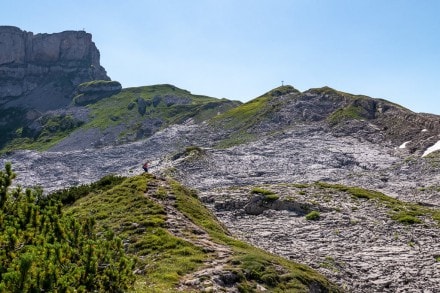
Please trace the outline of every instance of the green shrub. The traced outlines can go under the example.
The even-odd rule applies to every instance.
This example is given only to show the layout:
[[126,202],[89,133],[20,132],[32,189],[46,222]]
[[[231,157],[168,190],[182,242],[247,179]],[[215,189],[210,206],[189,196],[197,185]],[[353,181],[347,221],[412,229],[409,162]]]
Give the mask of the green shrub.
[[103,177],[99,180],[90,184],[86,184],[72,187],[56,191],[43,198],[40,199],[38,203],[41,205],[45,205],[50,201],[60,201],[64,205],[69,205],[74,203],[78,199],[87,195],[91,192],[101,191],[105,191],[119,184],[127,178],[110,174]]
[[317,211],[312,211],[305,216],[306,220],[319,220],[320,218],[320,213]]
[[38,199],[43,196],[41,189],[9,189],[15,176],[8,162],[4,172],[0,170],[0,245],[2,249],[0,255],[0,292],[72,292],[76,290],[83,292],[123,292],[131,287],[135,279],[133,272],[134,261],[125,254],[121,239],[117,237],[109,230],[98,236],[95,229],[95,218],[87,218],[80,222],[74,217],[66,216],[62,210],[62,204],[56,200],[48,201],[43,207],[37,204]]

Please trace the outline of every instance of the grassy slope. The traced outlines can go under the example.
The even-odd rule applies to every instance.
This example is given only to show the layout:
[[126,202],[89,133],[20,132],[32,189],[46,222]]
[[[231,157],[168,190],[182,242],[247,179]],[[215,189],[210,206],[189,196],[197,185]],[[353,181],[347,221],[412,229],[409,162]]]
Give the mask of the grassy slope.
[[[170,85],[155,85],[149,86],[123,89],[122,92],[110,98],[104,99],[88,106],[92,113],[93,119],[83,127],[97,127],[103,129],[109,126],[116,125],[126,121],[138,122],[145,118],[162,118],[169,124],[183,121],[184,119],[199,115],[203,115],[199,111],[208,103],[223,103],[227,101],[205,96],[193,95],[189,92]],[[154,96],[164,96],[171,95],[183,98],[189,98],[191,103],[184,105],[178,105],[166,106],[163,101],[155,107],[152,105],[148,106],[146,110],[148,114],[140,115],[136,105],[130,110],[128,107],[130,103],[136,102],[136,99],[141,98],[148,102],[152,103]]]
[[[226,111],[240,104],[239,102],[198,95],[194,95],[187,91],[183,90],[171,85],[154,85],[141,87],[123,89],[120,93],[86,106],[90,111],[91,120],[84,124],[75,124],[71,127],[67,128],[59,127],[63,124],[66,124],[66,120],[71,119],[67,116],[65,117],[52,119],[51,123],[57,125],[47,125],[42,134],[37,139],[25,138],[17,138],[11,141],[4,147],[3,151],[7,151],[19,149],[32,149],[44,151],[56,144],[68,136],[73,131],[80,129],[98,128],[104,130],[109,127],[124,124],[127,130],[120,136],[127,136],[135,134],[143,121],[147,119],[159,119],[163,121],[161,129],[172,124],[184,122],[186,119],[191,118],[198,122],[207,120],[221,112]],[[182,105],[166,105],[162,100],[158,105],[154,106],[152,104],[154,97],[159,96],[163,97],[168,95],[191,100],[188,104]],[[136,101],[139,97],[151,104],[146,107],[146,112],[143,116],[139,113]]]
[[222,141],[219,146],[222,147],[226,147],[246,142],[254,139],[255,137],[250,128],[256,125],[268,117],[269,113],[273,112],[274,110],[269,104],[272,97],[290,93],[298,91],[290,86],[282,86],[268,92],[263,95],[237,107],[231,109],[215,117],[211,121],[211,126],[232,131],[228,138]]
[[[167,216],[165,207],[158,203],[154,198],[162,198],[172,193],[176,198],[175,207],[192,221],[207,232],[215,242],[228,245],[233,251],[233,255],[228,265],[228,270],[234,272],[240,276],[239,286],[243,292],[252,292],[258,282],[273,292],[308,292],[309,286],[321,286],[335,292],[339,290],[318,273],[303,265],[297,264],[265,252],[231,237],[194,195],[192,191],[185,188],[175,181],[164,181],[147,174],[144,174],[127,179],[109,190],[93,192],[78,200],[71,206],[66,209],[68,214],[73,214],[78,217],[94,216],[97,221],[98,229],[105,230],[111,227],[124,241],[127,251],[138,258],[136,267],[139,271],[134,289],[137,292],[174,292],[175,288],[182,276],[201,267],[204,260],[213,256],[199,247],[178,237],[172,235],[165,226],[165,220]],[[145,194],[150,187],[163,185],[152,193]],[[280,266],[284,273],[279,275]]]

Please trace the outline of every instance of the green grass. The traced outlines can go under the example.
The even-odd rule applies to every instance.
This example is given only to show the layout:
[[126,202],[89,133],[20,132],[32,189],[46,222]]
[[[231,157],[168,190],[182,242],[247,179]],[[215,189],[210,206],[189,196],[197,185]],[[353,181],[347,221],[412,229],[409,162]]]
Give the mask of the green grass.
[[[104,129],[110,126],[114,126],[120,124],[122,120],[128,126],[127,134],[136,133],[140,122],[146,119],[158,119],[164,121],[160,127],[164,127],[176,123],[180,123],[190,118],[200,121],[208,119],[215,115],[220,111],[225,111],[231,107],[235,106],[237,102],[232,102],[225,99],[221,100],[207,96],[193,95],[189,92],[170,85],[156,85],[150,86],[123,89],[120,93],[109,98],[104,99],[88,106],[91,111],[93,119],[88,124],[83,127],[88,128],[95,128]],[[152,105],[155,97],[172,96],[190,100],[188,104],[180,104],[168,105],[163,101],[156,105]],[[144,100],[149,104],[146,108],[146,113],[143,115],[139,113],[136,101],[139,97]]]
[[70,115],[57,115],[53,116],[46,116],[42,117],[41,122],[42,130],[35,138],[29,137],[27,127],[22,127],[16,130],[16,137],[10,140],[2,149],[3,152],[21,149],[32,149],[42,151],[46,150],[55,145],[70,134],[74,130],[80,127],[84,123],[77,120]]
[[396,221],[407,224],[415,224],[422,223],[422,217],[430,217],[440,225],[440,210],[426,207],[415,203],[405,202],[399,200],[388,196],[382,193],[357,187],[351,187],[339,184],[330,184],[322,182],[319,182],[314,185],[322,189],[334,189],[349,193],[354,198],[370,200],[375,201],[383,205],[389,209],[389,213],[391,218]]
[[[241,292],[255,292],[257,284],[261,284],[271,292],[309,292],[311,287],[321,288],[327,292],[339,292],[338,288],[317,272],[304,265],[298,264],[268,253],[232,237],[224,226],[217,221],[214,216],[199,200],[195,191],[185,187],[173,180],[164,181],[149,174],[144,174],[128,178],[110,177],[99,182],[58,196],[60,198],[68,198],[69,203],[73,200],[73,204],[65,207],[65,213],[81,220],[92,216],[96,221],[97,230],[101,233],[110,229],[123,241],[127,253],[136,258],[136,268],[138,272],[132,292],[175,292],[179,280],[185,275],[201,267],[206,259],[212,259],[214,256],[195,245],[171,234],[168,230],[165,222],[167,215],[164,207],[155,199],[165,199],[170,193],[176,197],[175,207],[189,219],[208,233],[215,242],[229,246],[233,253],[231,258],[227,264],[226,269],[238,277],[238,287]],[[151,198],[144,193],[152,186],[156,186],[155,192],[150,191]]]
[[355,106],[351,105],[344,108],[341,108],[332,113],[327,119],[327,121],[331,124],[337,124],[341,122],[346,120],[350,120],[354,119],[359,120],[363,119],[363,114],[364,110],[359,106]]
[[270,98],[268,95],[264,95],[232,109],[214,118],[214,122],[221,122],[226,128],[238,130],[247,126],[252,126],[255,120],[259,118],[266,108]]
[[268,190],[258,187],[254,187],[251,191],[252,194],[260,194],[268,196],[276,194],[272,191]]
[[116,85],[114,86],[120,85],[120,83],[116,81],[98,80],[93,80],[91,81],[82,83],[77,87],[81,89],[85,88],[106,85]]
[[306,220],[312,221],[319,220],[320,218],[320,213],[317,211],[312,211],[305,216]]
[[268,190],[258,187],[254,187],[251,191],[252,194],[259,194],[264,196],[264,199],[262,199],[266,202],[272,202],[278,200],[280,196],[275,193],[272,191]]
[[[145,121],[152,124],[157,123],[154,127],[154,131],[162,129],[170,125],[183,122],[190,118],[198,122],[205,121],[241,104],[241,102],[198,95],[194,95],[187,91],[171,85],[166,84],[123,89],[119,93],[84,106],[90,110],[90,120],[83,124],[73,120],[66,116],[56,116],[52,118],[43,125],[43,133],[34,139],[21,135],[25,130],[23,126],[25,113],[20,113],[11,117],[17,116],[16,121],[5,130],[16,133],[15,137],[6,137],[6,133],[0,136],[3,147],[2,152],[20,149],[31,149],[43,151],[55,145],[64,139],[74,131],[94,128],[103,131],[109,128],[122,125],[124,129],[117,138],[121,141],[128,141],[136,139],[139,130]],[[83,88],[98,86],[105,84],[118,83],[111,81],[92,81],[79,85]],[[167,104],[164,100],[170,96],[188,100],[188,104]],[[138,97],[147,103],[144,114],[139,113],[137,101]],[[160,103],[153,105],[153,100],[158,97],[162,97]]]
[[270,119],[271,113],[276,112],[276,106],[269,103],[275,96],[291,93],[298,93],[297,90],[290,86],[283,86],[266,93],[265,94],[239,106],[233,108],[211,119],[210,123],[211,127],[229,131],[232,131],[227,137],[217,143],[217,148],[225,148],[245,143],[253,140],[257,137],[252,128],[267,119]]
[[[137,276],[137,280],[134,288],[136,292],[163,292],[173,289],[183,275],[199,267],[206,257],[206,253],[200,248],[169,233],[165,226],[166,214],[163,207],[144,195],[147,188],[147,182],[154,179],[147,174],[129,178],[120,184],[107,191],[99,193],[92,193],[76,201],[72,206],[67,208],[66,212],[80,218],[90,216],[95,217],[98,228],[103,231],[110,228],[128,243],[127,252],[137,258],[136,269],[143,270],[142,274]],[[159,193],[164,193],[163,189]]]

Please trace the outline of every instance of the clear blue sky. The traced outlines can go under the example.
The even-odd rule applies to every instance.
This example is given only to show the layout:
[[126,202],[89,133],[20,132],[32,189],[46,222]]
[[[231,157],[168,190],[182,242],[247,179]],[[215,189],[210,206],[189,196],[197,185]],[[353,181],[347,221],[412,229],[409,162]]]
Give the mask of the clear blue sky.
[[436,0],[204,0],[123,0],[64,1],[30,0],[10,1],[2,0],[0,25],[13,25],[35,33],[85,29],[93,35],[93,39],[101,53],[101,62],[112,79],[120,81],[124,87],[169,83],[188,90],[194,93],[246,101],[280,85],[282,80],[302,91],[315,87],[329,86],[342,91],[391,100],[417,112],[440,113],[440,1]]

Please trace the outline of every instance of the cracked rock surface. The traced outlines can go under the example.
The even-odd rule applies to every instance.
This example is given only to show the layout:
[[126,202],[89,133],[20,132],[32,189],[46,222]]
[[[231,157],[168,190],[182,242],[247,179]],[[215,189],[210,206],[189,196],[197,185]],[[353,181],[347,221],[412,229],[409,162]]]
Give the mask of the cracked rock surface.
[[[319,124],[298,125],[288,130],[261,137],[257,141],[224,149],[213,148],[216,136],[206,125],[175,125],[157,133],[146,140],[125,145],[95,149],[72,150],[60,148],[55,152],[44,152],[22,151],[2,156],[0,162],[12,161],[14,170],[18,175],[17,182],[24,186],[42,185],[47,192],[68,186],[92,182],[110,173],[128,175],[140,173],[143,161],[149,161],[151,173],[170,174],[185,184],[200,191],[208,206],[214,210],[218,218],[234,233],[243,239],[272,252],[307,264],[321,272],[351,292],[438,292],[440,282],[438,257],[440,253],[439,228],[430,218],[423,219],[424,223],[408,226],[391,220],[387,209],[371,201],[355,200],[343,193],[324,195],[312,190],[302,191],[282,184],[301,183],[311,183],[321,181],[376,190],[401,200],[416,202],[435,208],[440,207],[440,161],[436,158],[421,158],[396,145],[374,143],[351,136],[334,136]],[[294,197],[294,202],[320,210],[321,218],[317,221],[307,221],[302,212],[282,205],[278,208],[257,210],[253,215],[246,213],[244,208],[250,201],[249,186],[266,184],[273,187],[278,195]]]
[[[370,200],[353,198],[344,192],[322,189],[312,186],[299,188],[294,185],[281,184],[277,185],[267,185],[263,187],[281,196],[275,202],[283,203],[287,208],[275,210],[273,204],[262,205],[267,208],[258,215],[249,214],[245,207],[255,198],[249,187],[222,189],[202,192],[202,198],[230,230],[238,237],[268,251],[308,265],[324,274],[350,292],[437,292],[440,281],[440,263],[436,259],[440,253],[439,230],[438,223],[426,216],[424,224],[414,225],[406,225],[392,220],[389,215],[389,209],[378,203]],[[294,202],[301,205],[309,204],[315,210],[321,211],[318,221],[307,220],[303,213],[292,207]]]

